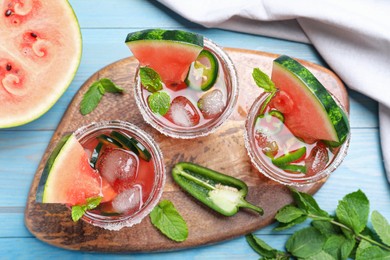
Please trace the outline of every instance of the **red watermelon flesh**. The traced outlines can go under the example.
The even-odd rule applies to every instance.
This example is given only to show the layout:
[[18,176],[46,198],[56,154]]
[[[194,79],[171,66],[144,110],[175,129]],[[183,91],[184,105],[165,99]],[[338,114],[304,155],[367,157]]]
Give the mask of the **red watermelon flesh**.
[[87,201],[85,199],[102,196],[102,202],[111,201],[116,195],[116,193],[108,183],[89,165],[89,159],[86,152],[76,138],[72,135],[67,141],[61,150],[54,162],[46,182],[43,197],[43,203],[62,203],[70,205],[83,204]]
[[321,103],[317,101],[315,95],[306,87],[302,85],[302,81],[284,68],[276,63],[274,63],[272,74],[272,80],[279,90],[270,103],[270,107],[278,110],[283,113],[285,119],[284,123],[294,135],[306,141],[304,142],[312,143],[317,140],[325,140],[337,142],[339,141],[337,134],[332,124],[329,124],[328,116]]
[[141,66],[147,66],[152,68],[160,75],[163,82],[168,85],[180,84],[180,83],[184,82],[189,69],[192,62],[196,60],[201,49],[198,46],[170,41],[163,41],[143,41],[128,43],[129,47],[134,55],[140,63]]
[[2,106],[0,110],[0,128],[20,125],[33,120],[45,113],[58,99],[67,88],[74,76],[81,58],[81,36],[77,20],[73,11],[68,2],[64,0],[59,1],[45,0],[5,0],[0,2],[0,102]]

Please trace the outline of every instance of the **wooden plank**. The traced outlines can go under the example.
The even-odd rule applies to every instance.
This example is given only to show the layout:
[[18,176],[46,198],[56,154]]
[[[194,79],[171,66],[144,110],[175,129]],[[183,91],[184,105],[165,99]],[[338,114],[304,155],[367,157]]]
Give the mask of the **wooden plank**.
[[[121,254],[90,253],[65,250],[48,245],[43,243],[37,239],[33,238],[0,238],[0,242],[2,251],[2,259],[77,259],[81,257],[84,259],[128,259],[166,260],[187,259],[257,259],[260,257],[246,244],[244,236],[230,241],[216,244],[210,246],[200,247],[195,250],[175,251],[161,253],[145,254],[141,253]],[[271,244],[277,248],[283,249],[285,242],[289,236],[283,235],[276,235],[269,239]],[[266,240],[271,237],[262,236],[261,238]]]
[[[83,28],[130,28],[139,27],[140,24],[146,28],[162,28],[184,27],[188,28],[201,27],[200,25],[193,23],[179,16],[161,4],[156,1],[134,0],[118,0],[112,1],[96,0],[92,3],[88,0],[69,0],[79,20],[80,26]],[[99,23],[98,20],[105,21]]]

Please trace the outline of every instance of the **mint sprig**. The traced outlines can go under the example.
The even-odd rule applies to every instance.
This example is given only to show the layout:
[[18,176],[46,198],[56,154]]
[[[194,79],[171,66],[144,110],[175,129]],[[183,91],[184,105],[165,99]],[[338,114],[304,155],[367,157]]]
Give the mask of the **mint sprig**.
[[259,115],[263,115],[265,110],[267,106],[271,100],[275,95],[277,91],[277,89],[274,83],[269,77],[268,75],[263,72],[258,68],[254,68],[252,74],[252,76],[257,86],[263,89],[265,92],[270,93],[267,97],[265,101],[263,103],[259,111]]
[[173,203],[167,200],[163,200],[151,211],[150,216],[151,221],[153,225],[169,238],[177,242],[181,242],[187,239],[188,235],[188,229],[185,221],[182,217],[178,212],[174,206]]
[[125,90],[112,82],[111,80],[106,78],[103,78],[99,80],[91,84],[91,85],[87,91],[83,96],[80,106],[80,111],[82,115],[86,115],[92,112],[98,105],[103,96],[106,92],[113,93],[121,93]]
[[282,230],[296,225],[308,219],[312,219],[311,226],[297,231],[289,238],[286,244],[287,253],[278,251],[278,257],[273,252],[277,251],[258,238],[251,234],[247,236],[247,240],[250,246],[265,259],[289,259],[289,257],[293,257],[301,259],[344,259],[351,258],[359,260],[368,259],[390,259],[390,224],[379,212],[375,211],[371,214],[372,225],[375,231],[371,231],[367,226],[369,212],[369,201],[365,194],[360,190],[346,195],[339,203],[337,207],[335,216],[330,215],[325,211],[321,209],[315,200],[311,195],[291,189],[295,203],[295,205],[287,205],[279,210],[275,217],[279,224],[274,230]]
[[168,93],[161,91],[151,94],[148,98],[148,103],[150,108],[153,113],[159,114],[163,116],[167,113],[170,107],[170,97]]
[[76,222],[85,214],[87,210],[90,210],[95,208],[100,204],[102,197],[97,197],[93,198],[89,198],[87,199],[85,204],[80,205],[76,205],[72,206],[72,211],[71,213],[72,219],[75,223]]
[[142,86],[148,91],[153,93],[157,91],[162,90],[163,86],[162,85],[162,81],[160,76],[156,71],[149,67],[140,67],[139,72]]

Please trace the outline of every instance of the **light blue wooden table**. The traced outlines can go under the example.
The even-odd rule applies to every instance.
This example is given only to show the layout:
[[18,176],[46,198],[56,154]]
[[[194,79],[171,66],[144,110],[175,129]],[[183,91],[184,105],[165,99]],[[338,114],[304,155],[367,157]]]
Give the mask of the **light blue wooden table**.
[[[130,32],[148,28],[186,29],[202,34],[223,46],[249,49],[288,55],[327,66],[311,45],[215,29],[206,29],[183,19],[158,3],[140,0],[70,0],[79,20],[83,37],[83,55],[79,69],[69,89],[50,111],[36,121],[20,127],[0,130],[0,258],[23,259],[104,258],[133,258],[180,259],[184,258],[213,259],[258,259],[258,255],[247,245],[244,237],[239,237],[232,240],[202,247],[172,252],[116,255],[68,251],[51,246],[40,241],[30,234],[24,225],[24,209],[31,182],[43,154],[55,129],[72,98],[84,81],[96,71],[108,64],[131,55],[124,43],[125,36]],[[321,206],[329,212],[333,212],[338,202],[345,194],[361,189],[366,193],[370,200],[371,210],[377,209],[388,219],[390,219],[390,188],[386,179],[382,160],[378,128],[377,103],[367,97],[350,90],[351,118],[352,136],[349,153],[342,164],[315,196]],[[259,236],[273,246],[282,249],[287,238],[295,229],[274,233],[271,226],[254,232]]]

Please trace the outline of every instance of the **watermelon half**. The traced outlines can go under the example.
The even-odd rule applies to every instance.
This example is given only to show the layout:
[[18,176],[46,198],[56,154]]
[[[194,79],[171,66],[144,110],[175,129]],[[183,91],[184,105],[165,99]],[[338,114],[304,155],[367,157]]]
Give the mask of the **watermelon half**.
[[87,198],[103,197],[101,202],[110,201],[116,196],[116,192],[112,188],[104,179],[102,179],[98,172],[91,168],[87,154],[74,135],[67,135],[58,144],[52,153],[47,162],[41,177],[37,192],[36,198],[37,202],[50,203],[61,203],[69,205],[85,204]]
[[81,58],[82,48],[81,34],[77,19],[67,0],[27,0],[23,1],[17,0],[5,0],[0,2],[0,102],[1,106],[0,113],[0,128],[12,127],[27,123],[37,118],[49,110],[65,91],[73,79],[78,67]]
[[323,140],[327,141],[334,146],[338,146],[346,140],[349,133],[349,123],[348,118],[344,111],[336,102],[332,96],[310,71],[295,60],[287,56],[283,55],[273,61],[272,80],[279,90],[275,96],[270,102],[270,106],[278,110],[283,113],[285,119],[284,123],[294,135],[310,143],[317,140]]
[[172,30],[152,29],[129,33],[125,41],[125,42],[139,62],[141,66],[147,66],[152,68],[160,75],[163,82],[168,85],[181,84],[185,79],[192,62],[194,62],[203,48],[203,36],[194,33],[178,30]]

